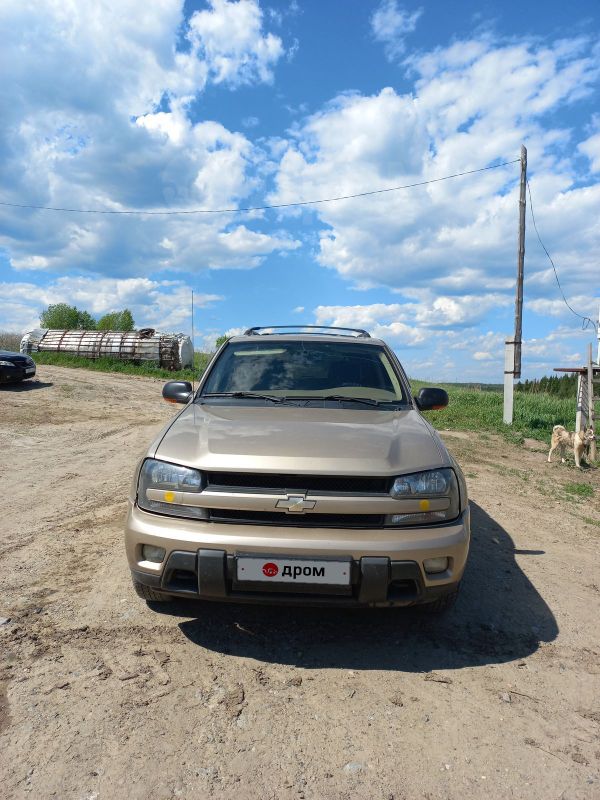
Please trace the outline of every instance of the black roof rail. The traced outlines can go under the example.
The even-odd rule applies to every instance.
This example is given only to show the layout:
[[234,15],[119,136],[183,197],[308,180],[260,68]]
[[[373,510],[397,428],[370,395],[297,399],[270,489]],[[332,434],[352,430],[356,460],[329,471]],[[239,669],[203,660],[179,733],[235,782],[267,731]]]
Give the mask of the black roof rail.
[[[291,333],[306,333],[316,335],[321,331],[325,332],[330,331],[343,331],[350,332],[357,335],[357,338],[371,338],[369,333],[365,330],[361,329],[343,327],[310,325],[276,325],[274,326],[257,326],[247,329],[244,333],[245,336],[261,335],[269,335],[273,331],[286,330]],[[348,334],[337,333],[332,335],[342,336]],[[265,330],[265,334],[260,332]]]

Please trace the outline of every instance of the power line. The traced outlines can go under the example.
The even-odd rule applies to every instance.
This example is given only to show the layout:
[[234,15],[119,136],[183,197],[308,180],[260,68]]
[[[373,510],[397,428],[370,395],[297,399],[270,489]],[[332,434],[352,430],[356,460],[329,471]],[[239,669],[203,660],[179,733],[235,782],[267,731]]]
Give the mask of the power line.
[[78,208],[54,207],[6,202],[0,201],[0,206],[26,209],[87,214],[120,215],[147,215],[158,216],[208,214],[237,213],[314,205],[381,194],[423,186],[485,171],[504,167],[519,162],[520,158],[510,161],[415,183],[341,196],[311,200],[259,206],[232,208],[210,209],[173,210],[163,211],[84,209]]
[[580,314],[572,308],[567,300],[559,280],[558,274],[554,262],[542,240],[537,227],[533,207],[531,191],[529,182],[527,179],[527,186],[530,202],[530,208],[532,220],[536,234],[540,244],[541,245],[553,268],[555,278],[563,300],[568,309],[576,316],[582,320],[582,329],[584,330],[592,326],[597,331],[597,324],[589,317]]

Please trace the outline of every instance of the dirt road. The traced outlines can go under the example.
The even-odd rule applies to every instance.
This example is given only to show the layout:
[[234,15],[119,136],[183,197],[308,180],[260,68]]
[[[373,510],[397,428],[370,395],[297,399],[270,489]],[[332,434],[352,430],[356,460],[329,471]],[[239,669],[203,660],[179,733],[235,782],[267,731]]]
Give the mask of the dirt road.
[[[1,570],[0,629],[0,797],[84,800],[195,798],[371,800],[538,798],[571,800],[600,797],[600,471],[577,472],[572,465],[546,464],[543,447],[511,447],[495,437],[448,434],[446,440],[466,471],[472,499],[474,540],[464,590],[454,611],[435,621],[415,612],[315,610],[175,603],[167,615],[149,607],[132,592],[122,544],[124,501],[136,459],[173,410],[160,400],[160,383],[147,379],[41,366],[36,383],[16,389],[0,389]],[[593,485],[593,498],[580,497],[569,483]]]

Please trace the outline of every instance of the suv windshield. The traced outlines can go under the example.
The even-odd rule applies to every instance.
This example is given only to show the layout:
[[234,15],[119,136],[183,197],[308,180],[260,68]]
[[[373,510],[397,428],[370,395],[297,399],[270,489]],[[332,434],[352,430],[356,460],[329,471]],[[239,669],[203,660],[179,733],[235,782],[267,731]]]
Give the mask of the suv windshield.
[[378,345],[355,342],[291,341],[254,341],[229,343],[211,371],[203,387],[201,396],[235,393],[268,394],[273,397],[284,397],[290,399],[370,399],[382,402],[406,402],[400,381],[384,348]]

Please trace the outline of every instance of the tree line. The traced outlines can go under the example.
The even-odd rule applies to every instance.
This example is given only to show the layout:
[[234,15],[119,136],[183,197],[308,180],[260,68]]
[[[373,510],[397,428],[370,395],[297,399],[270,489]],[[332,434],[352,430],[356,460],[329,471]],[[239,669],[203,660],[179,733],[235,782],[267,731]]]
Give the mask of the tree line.
[[577,386],[577,374],[565,374],[559,377],[557,376],[545,376],[539,379],[520,381],[515,386],[516,391],[531,393],[545,393],[564,398],[571,398],[576,396]]
[[96,320],[88,311],[63,303],[51,304],[40,315],[41,328],[79,330],[99,330],[130,331],[134,330],[135,324],[131,311],[127,308],[105,314]]

